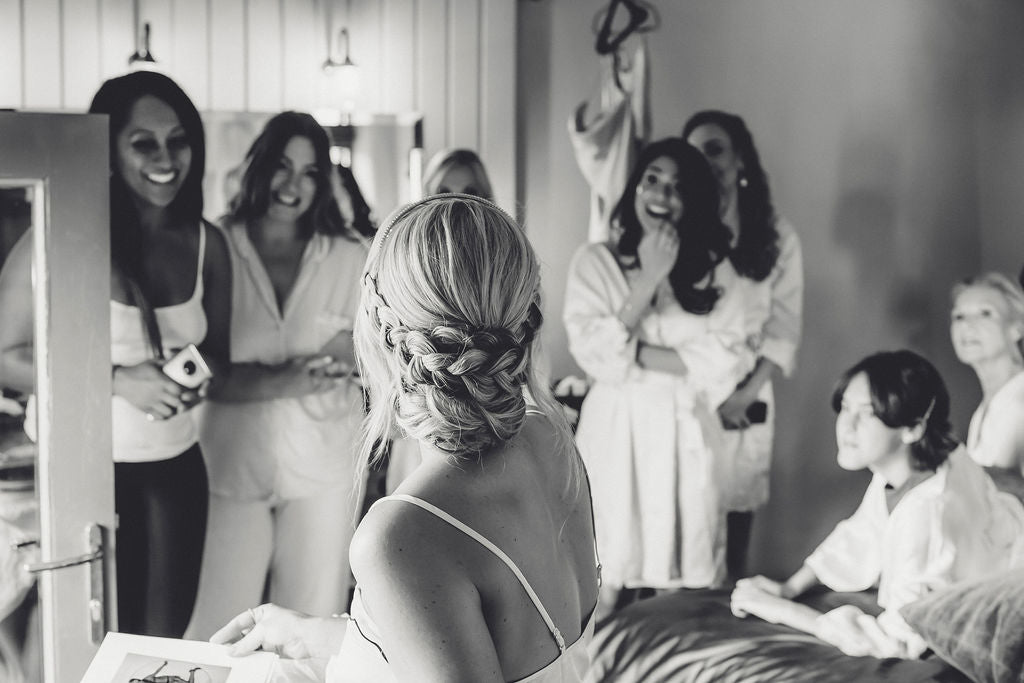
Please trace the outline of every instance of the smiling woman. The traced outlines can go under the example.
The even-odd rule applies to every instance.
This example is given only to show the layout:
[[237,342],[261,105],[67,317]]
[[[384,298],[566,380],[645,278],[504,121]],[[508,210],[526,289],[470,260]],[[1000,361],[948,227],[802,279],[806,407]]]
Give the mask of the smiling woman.
[[722,429],[714,411],[754,363],[744,344],[742,300],[737,288],[730,286],[738,276],[726,256],[729,233],[718,217],[719,201],[716,181],[702,154],[678,137],[653,143],[642,152],[613,214],[618,237],[604,244],[588,244],[578,249],[570,267],[564,316],[571,353],[594,382],[582,406],[576,441],[591,473],[595,494],[595,516],[604,564],[602,611],[612,610],[625,588],[713,587],[724,579],[724,526],[716,485],[714,448]]
[[136,102],[129,123],[117,135],[115,165],[125,184],[141,201],[136,203],[148,204],[155,208],[162,208],[171,204],[188,175],[192,161],[192,149],[186,132],[172,107],[154,96],[145,95]]
[[958,358],[974,370],[982,387],[983,397],[970,422],[967,441],[968,452],[978,464],[1024,475],[1024,356],[1022,350],[1022,338],[1024,334],[1024,292],[1017,283],[1001,273],[989,272],[957,284],[953,290],[953,307],[951,315],[951,338]]
[[210,467],[211,500],[210,521],[196,612],[189,630],[191,638],[207,638],[232,615],[260,601],[266,585],[274,602],[322,617],[345,610],[350,582],[348,556],[360,486],[355,477],[355,450],[363,404],[362,392],[351,372],[354,364],[351,333],[358,297],[359,276],[367,253],[364,244],[343,218],[333,192],[328,136],[311,115],[286,111],[270,119],[247,153],[240,188],[223,223],[232,259],[231,376],[214,391],[200,418],[200,440]]
[[187,625],[196,593],[208,498],[206,472],[190,407],[198,403],[206,390],[186,389],[162,372],[163,359],[189,344],[197,345],[217,375],[225,366],[228,338],[226,319],[230,302],[227,255],[223,238],[202,220],[202,181],[205,158],[205,135],[195,106],[176,83],[159,73],[140,71],[106,81],[94,98],[89,111],[110,115],[112,153],[111,204],[113,415],[116,503],[119,522],[117,540],[119,624],[121,631],[180,637]]
[[[154,72],[137,72],[106,81],[94,97],[89,112],[108,116],[110,136],[110,293],[112,454],[114,462],[115,507],[119,520],[116,537],[119,631],[180,637],[190,617],[198,579],[207,508],[207,477],[190,408],[200,401],[206,387],[185,388],[163,372],[164,359],[185,346],[196,345],[217,374],[227,355],[227,317],[230,300],[227,256],[223,238],[202,220],[202,181],[206,139],[197,111],[180,87],[168,77]],[[22,300],[31,302],[30,239],[26,236],[9,258],[24,276],[4,286],[23,287]],[[16,366],[6,379],[31,379],[34,360],[29,343],[26,352],[8,361]],[[31,307],[5,312],[5,323],[16,329],[32,316]],[[32,383],[16,388],[32,392]],[[88,398],[88,386],[78,390]]]

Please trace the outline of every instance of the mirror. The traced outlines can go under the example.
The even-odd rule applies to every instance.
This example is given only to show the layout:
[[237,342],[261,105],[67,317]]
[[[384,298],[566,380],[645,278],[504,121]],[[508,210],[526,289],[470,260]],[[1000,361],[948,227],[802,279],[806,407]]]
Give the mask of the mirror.
[[[36,446],[26,431],[26,410],[30,396],[22,388],[12,388],[6,378],[0,378],[0,680],[41,680],[41,659],[38,596],[33,579],[20,568],[20,563],[37,559],[38,549],[35,540],[39,538],[39,502],[36,484]],[[0,268],[18,242],[33,224],[33,214],[40,201],[35,184],[30,182],[0,180]],[[34,425],[28,425],[28,432],[35,433]]]
[[79,681],[108,626],[116,629],[113,576],[113,472],[110,442],[109,215],[107,119],[103,115],[0,112],[0,295],[0,385],[3,401],[0,436],[0,523],[0,681]]
[[[350,168],[361,192],[372,210],[372,217],[377,223],[400,205],[419,197],[422,166],[422,116],[415,113],[402,114],[362,114],[330,120],[317,116],[331,139],[331,153],[334,163]],[[239,185],[241,165],[249,148],[273,112],[242,112],[208,111],[202,113],[207,141],[207,157],[204,181],[204,215],[215,222],[224,214]]]

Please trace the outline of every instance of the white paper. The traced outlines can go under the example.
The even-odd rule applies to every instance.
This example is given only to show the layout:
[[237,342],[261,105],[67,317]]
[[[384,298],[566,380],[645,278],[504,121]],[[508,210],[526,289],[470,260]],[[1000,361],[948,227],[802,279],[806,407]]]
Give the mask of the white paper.
[[193,641],[110,632],[106,636],[83,678],[82,683],[263,683],[270,680],[278,655],[268,652],[258,652],[242,657],[230,657],[227,646],[200,641]]

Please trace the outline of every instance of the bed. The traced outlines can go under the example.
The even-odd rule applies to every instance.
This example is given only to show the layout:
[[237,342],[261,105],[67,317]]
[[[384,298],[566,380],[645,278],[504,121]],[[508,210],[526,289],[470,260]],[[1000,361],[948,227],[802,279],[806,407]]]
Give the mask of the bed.
[[[592,650],[594,658],[589,680],[595,683],[625,682],[762,683],[786,681],[816,683],[863,681],[906,683],[921,681],[960,683],[971,680],[936,656],[917,661],[848,656],[814,637],[785,626],[771,624],[755,618],[737,619],[729,610],[729,591],[685,590],[640,601],[616,613],[598,628]],[[810,596],[806,601],[821,611],[851,601],[871,613],[879,612],[872,595],[823,593]]]
[[[1019,567],[979,580],[965,582],[934,592],[900,609],[903,617],[928,643],[930,650],[920,661],[847,656],[837,649],[803,632],[755,618],[738,619],[730,613],[728,590],[684,590],[643,600],[621,610],[599,624],[591,649],[593,663],[587,678],[588,683],[659,683],[845,683],[852,681],[888,683],[914,683],[928,681],[943,683],[1024,683],[1024,568]],[[873,593],[835,593],[820,589],[800,600],[823,612],[843,604],[855,604],[871,615],[879,612]],[[998,487],[1024,500],[1024,479],[993,472]]]

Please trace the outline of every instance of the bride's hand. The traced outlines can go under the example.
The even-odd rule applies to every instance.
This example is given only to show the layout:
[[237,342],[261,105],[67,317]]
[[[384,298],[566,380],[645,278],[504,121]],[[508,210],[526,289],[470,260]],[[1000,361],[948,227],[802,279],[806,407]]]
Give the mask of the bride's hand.
[[[340,637],[336,637],[339,632],[335,623],[342,620],[314,617],[272,604],[263,604],[238,615],[211,637],[210,642],[221,644],[232,644],[230,655],[239,656],[259,650],[272,651],[285,658],[300,659],[315,657],[331,657],[340,646]],[[339,634],[345,633],[342,627]]]

